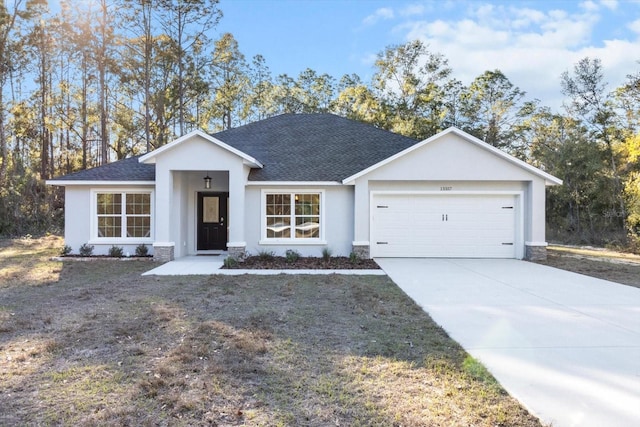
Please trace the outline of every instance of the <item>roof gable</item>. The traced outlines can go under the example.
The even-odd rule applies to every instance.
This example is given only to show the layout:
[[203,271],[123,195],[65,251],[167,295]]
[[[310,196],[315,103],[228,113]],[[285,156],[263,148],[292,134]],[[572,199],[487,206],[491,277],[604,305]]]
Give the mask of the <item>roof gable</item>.
[[263,165],[253,157],[237,149],[214,137],[199,130],[195,130],[163,146],[140,157],[139,160],[141,163],[154,164],[158,156],[175,148],[184,144],[188,144],[196,135],[211,143],[243,159],[246,164],[252,167],[261,168]]
[[360,171],[342,181],[343,184],[353,184],[355,180],[407,156],[422,148],[443,140],[448,135],[455,135],[461,140],[483,150],[488,153],[508,163],[529,173],[544,179],[547,185],[556,185],[563,184],[561,180],[539,169],[520,160],[461,130],[451,126],[450,128],[437,134],[387,158],[378,163]]

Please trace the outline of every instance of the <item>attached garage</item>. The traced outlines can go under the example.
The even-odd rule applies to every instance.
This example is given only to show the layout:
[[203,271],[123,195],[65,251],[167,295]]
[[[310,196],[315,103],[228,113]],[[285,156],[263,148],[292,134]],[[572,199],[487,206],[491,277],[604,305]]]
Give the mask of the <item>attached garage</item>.
[[518,258],[536,259],[546,257],[545,224],[545,191],[547,186],[562,184],[561,180],[498,149],[458,129],[450,128],[358,173],[343,180],[342,184],[354,186],[354,248],[361,256],[380,257]]
[[370,211],[371,215],[371,255],[375,257],[443,257],[476,258],[515,258],[520,255],[517,250],[520,246],[521,230],[519,196],[515,194],[491,193],[421,193],[381,192],[372,194]]

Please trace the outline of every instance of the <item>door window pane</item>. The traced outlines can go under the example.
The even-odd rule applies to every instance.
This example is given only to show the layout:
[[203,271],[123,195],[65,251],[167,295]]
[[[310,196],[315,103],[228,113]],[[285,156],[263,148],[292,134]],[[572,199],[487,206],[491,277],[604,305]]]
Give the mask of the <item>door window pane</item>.
[[220,223],[219,206],[219,197],[215,196],[216,197],[203,197],[203,201],[202,210],[203,208],[202,217],[204,223]]

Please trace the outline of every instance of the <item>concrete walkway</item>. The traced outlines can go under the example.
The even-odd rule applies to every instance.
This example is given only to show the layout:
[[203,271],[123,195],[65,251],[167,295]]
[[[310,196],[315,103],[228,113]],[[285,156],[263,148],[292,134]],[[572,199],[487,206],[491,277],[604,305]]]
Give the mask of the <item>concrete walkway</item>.
[[360,270],[355,269],[351,270],[331,270],[327,269],[303,270],[268,270],[246,269],[221,269],[224,263],[224,258],[228,255],[224,254],[219,256],[190,256],[182,257],[159,266],[142,274],[143,276],[148,275],[167,275],[171,276],[180,275],[211,275],[215,274],[224,275],[242,275],[246,274],[261,275],[296,274],[319,275],[339,274],[346,275],[387,275],[384,271],[379,269],[375,270],[364,269]]
[[623,427],[640,426],[640,289],[635,288],[517,260],[437,259],[376,259],[380,265],[397,284],[474,357],[486,366],[508,392],[545,423],[552,423],[554,427],[618,426]]
[[208,275],[213,274],[219,270],[224,264],[224,259],[226,255],[222,256],[186,256],[163,264],[153,269],[142,274],[143,275]]

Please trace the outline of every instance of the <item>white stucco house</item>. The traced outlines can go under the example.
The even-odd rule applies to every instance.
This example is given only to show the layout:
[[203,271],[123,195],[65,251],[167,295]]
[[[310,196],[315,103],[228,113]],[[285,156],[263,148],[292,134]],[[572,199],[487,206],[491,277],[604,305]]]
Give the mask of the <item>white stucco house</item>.
[[545,187],[561,184],[561,180],[453,127],[421,142],[332,114],[285,114],[211,135],[197,130],[147,154],[49,180],[47,184],[65,187],[65,241],[75,253],[83,243],[94,245],[96,254],[105,254],[113,244],[132,254],[138,244],[148,245],[157,260],[164,261],[188,255],[227,251],[235,258],[265,250],[281,254],[293,248],[305,256],[319,256],[325,247],[335,255],[347,255],[354,251],[362,257],[429,257],[536,258],[546,255],[545,226]]

